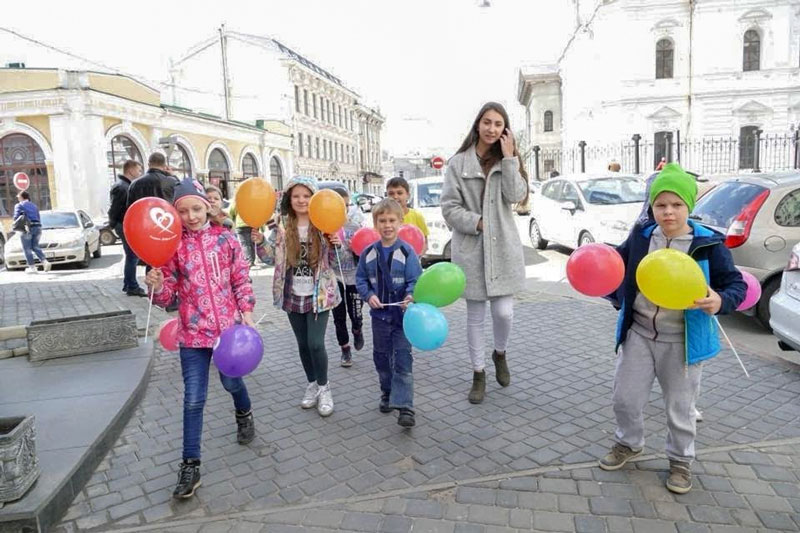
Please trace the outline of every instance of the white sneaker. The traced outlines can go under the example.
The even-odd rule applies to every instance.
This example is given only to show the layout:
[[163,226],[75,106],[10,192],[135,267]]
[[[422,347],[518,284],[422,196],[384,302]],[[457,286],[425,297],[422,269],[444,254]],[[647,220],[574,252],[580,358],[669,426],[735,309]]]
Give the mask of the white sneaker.
[[312,382],[308,384],[308,385],[301,402],[301,407],[304,409],[314,408],[317,404],[320,389],[316,382]]
[[28,274],[37,274],[38,272],[35,266],[30,266],[26,268],[25,271]]
[[51,269],[52,265],[50,262],[46,261],[44,261],[43,264],[43,269],[45,272],[49,272]]
[[700,422],[703,421],[703,415],[702,411],[695,407],[695,412],[694,412],[696,420],[696,422]]
[[329,383],[319,388],[319,401],[318,399],[317,409],[320,416],[326,417],[332,414],[334,409],[334,405],[330,388],[330,384]]

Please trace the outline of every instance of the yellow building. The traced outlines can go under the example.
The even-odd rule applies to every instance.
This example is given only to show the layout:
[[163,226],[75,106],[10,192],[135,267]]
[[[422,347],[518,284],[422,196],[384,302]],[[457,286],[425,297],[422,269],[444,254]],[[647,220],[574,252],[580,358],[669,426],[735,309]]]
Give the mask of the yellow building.
[[17,190],[13,183],[13,175],[21,171],[29,175],[31,199],[42,209],[69,208],[83,209],[95,217],[105,216],[109,201],[109,190],[126,159],[146,162],[150,154],[157,151],[166,154],[177,177],[191,175],[202,182],[217,184],[228,198],[234,194],[237,183],[251,176],[268,177],[276,188],[281,188],[293,169],[291,128],[279,121],[259,121],[255,124],[223,120],[218,117],[162,104],[159,91],[123,75],[56,69],[0,68],[0,222],[8,228]]

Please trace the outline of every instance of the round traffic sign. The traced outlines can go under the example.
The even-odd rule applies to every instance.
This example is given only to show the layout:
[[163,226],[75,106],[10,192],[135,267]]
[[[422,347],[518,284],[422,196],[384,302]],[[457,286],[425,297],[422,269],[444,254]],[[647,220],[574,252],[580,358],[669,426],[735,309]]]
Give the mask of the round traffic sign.
[[17,172],[13,177],[13,183],[18,190],[24,191],[29,187],[30,183],[30,178],[26,173],[22,172]]
[[443,158],[440,156],[434,156],[431,160],[431,164],[432,168],[437,169],[437,170],[443,168],[445,162]]

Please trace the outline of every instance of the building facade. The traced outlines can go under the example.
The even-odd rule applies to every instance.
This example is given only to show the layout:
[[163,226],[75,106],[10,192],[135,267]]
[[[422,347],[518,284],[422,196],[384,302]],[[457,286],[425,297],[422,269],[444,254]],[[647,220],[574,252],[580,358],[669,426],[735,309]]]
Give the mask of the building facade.
[[384,119],[379,113],[363,105],[359,95],[344,84],[341,79],[274,39],[221,29],[219,34],[195,45],[173,64],[170,93],[175,105],[188,107],[236,121],[279,120],[291,125],[294,156],[294,172],[324,179],[335,179],[345,182],[353,191],[364,191],[370,181],[363,179],[379,168],[379,156],[373,161],[371,153],[380,154],[380,132]]
[[385,191],[382,167],[381,130],[385,120],[380,111],[360,103],[356,108],[356,114],[359,130],[359,150],[358,154],[359,172],[362,182],[363,192],[379,195],[383,195]]
[[[634,135],[640,135],[642,169],[649,169],[661,159],[677,159],[706,173],[714,173],[714,142],[727,151],[728,164],[718,169],[725,171],[770,166],[785,167],[797,160],[791,140],[800,123],[800,5],[791,0],[576,0],[576,28],[555,65],[534,65],[520,68],[518,82],[518,99],[530,117],[528,125],[532,145],[540,146],[540,163],[545,170],[548,151],[576,154],[582,141],[587,171],[603,169],[610,159],[624,158]],[[559,171],[575,171],[575,157],[566,157]],[[551,164],[558,167],[557,156]]]
[[225,196],[232,197],[237,182],[252,176],[267,176],[276,187],[294,170],[290,126],[275,122],[261,123],[260,127],[206,116],[185,109],[162,105],[159,91],[126,76],[94,72],[57,69],[6,68],[0,70],[0,221],[8,226],[17,191],[12,182],[14,174],[24,171],[31,179],[29,193],[41,209],[82,209],[95,217],[105,216],[109,201],[109,190],[126,159],[146,162],[150,154],[159,151],[168,156],[170,166],[179,177],[190,175],[203,182],[220,185]]

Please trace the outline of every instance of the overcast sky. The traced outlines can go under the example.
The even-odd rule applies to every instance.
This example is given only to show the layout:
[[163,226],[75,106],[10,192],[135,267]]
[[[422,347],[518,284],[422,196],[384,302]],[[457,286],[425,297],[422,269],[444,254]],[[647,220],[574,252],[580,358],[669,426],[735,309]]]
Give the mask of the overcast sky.
[[274,37],[335,74],[371,104],[379,106],[387,120],[382,137],[384,149],[398,155],[415,149],[451,151],[460,143],[482,102],[493,99],[507,105],[515,131],[521,127],[521,106],[516,102],[517,70],[520,64],[555,61],[574,25],[573,0],[489,0],[492,7],[478,7],[487,0],[250,0],[176,2],[145,0],[130,2],[87,1],[75,2],[30,0],[5,4],[0,25],[54,45],[150,79],[166,79],[168,60],[209,36],[224,22],[230,29]]

